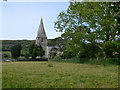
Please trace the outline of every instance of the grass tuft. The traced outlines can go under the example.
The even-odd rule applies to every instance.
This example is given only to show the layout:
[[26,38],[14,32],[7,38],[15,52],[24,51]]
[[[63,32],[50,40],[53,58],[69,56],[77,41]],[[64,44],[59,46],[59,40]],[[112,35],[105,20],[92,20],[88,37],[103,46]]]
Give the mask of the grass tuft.
[[48,67],[53,67],[53,65],[54,64],[50,63],[49,62]]

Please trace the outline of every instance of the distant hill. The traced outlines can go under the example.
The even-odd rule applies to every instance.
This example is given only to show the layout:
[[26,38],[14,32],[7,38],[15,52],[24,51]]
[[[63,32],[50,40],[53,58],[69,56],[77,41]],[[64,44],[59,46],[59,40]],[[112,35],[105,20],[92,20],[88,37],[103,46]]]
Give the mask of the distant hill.
[[[2,41],[2,48],[0,48],[1,49],[3,50],[1,51],[10,51],[10,49],[12,45],[20,43],[22,46],[23,47],[27,47],[30,43],[35,42],[35,40],[0,40],[0,43]],[[54,46],[55,44],[54,39],[48,39],[48,46]]]

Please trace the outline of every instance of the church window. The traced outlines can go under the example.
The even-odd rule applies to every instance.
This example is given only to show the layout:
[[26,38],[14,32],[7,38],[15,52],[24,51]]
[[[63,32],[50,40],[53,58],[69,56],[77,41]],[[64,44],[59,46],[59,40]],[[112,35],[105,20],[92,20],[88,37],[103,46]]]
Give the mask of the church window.
[[43,42],[43,38],[42,37],[41,42]]

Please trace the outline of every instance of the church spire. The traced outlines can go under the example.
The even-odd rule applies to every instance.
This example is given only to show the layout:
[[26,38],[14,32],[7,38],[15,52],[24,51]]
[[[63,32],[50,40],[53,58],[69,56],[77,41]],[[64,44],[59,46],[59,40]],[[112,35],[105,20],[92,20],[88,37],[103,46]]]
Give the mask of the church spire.
[[47,57],[47,38],[46,33],[44,27],[43,21],[41,17],[41,19],[40,24],[38,30],[35,44],[38,46],[42,46],[42,47],[45,52],[45,56],[43,57]]
[[47,37],[46,34],[44,27],[43,21],[41,17],[41,19],[40,24],[38,29],[37,36],[38,37]]

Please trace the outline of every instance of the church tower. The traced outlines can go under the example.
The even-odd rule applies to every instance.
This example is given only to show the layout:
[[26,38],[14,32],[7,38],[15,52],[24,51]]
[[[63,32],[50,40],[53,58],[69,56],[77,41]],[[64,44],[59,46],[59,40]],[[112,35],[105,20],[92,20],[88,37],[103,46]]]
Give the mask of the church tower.
[[36,40],[35,44],[36,42],[36,45],[40,46],[41,45],[45,52],[45,56],[43,57],[47,58],[47,36],[45,31],[43,22],[42,17],[40,23],[37,34]]

